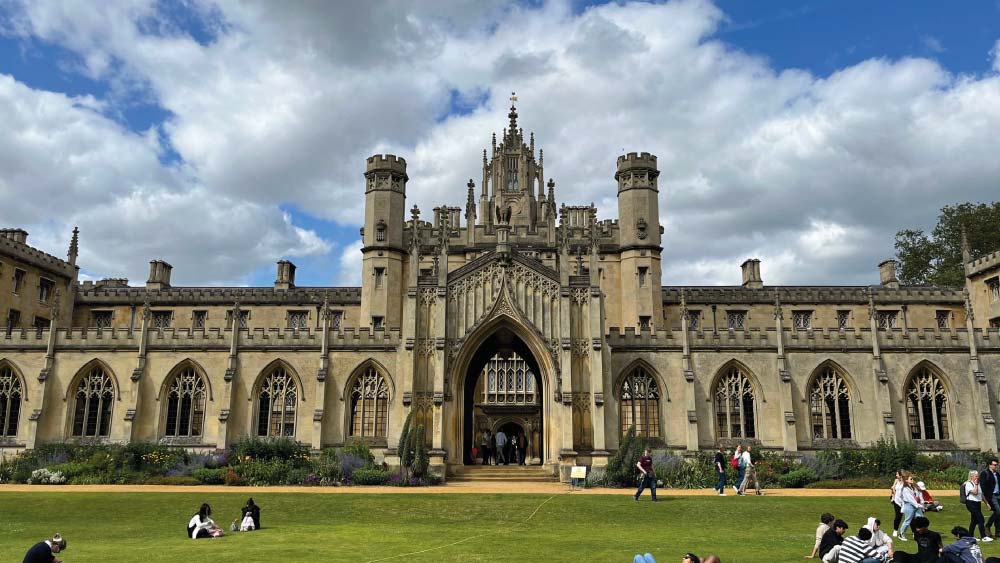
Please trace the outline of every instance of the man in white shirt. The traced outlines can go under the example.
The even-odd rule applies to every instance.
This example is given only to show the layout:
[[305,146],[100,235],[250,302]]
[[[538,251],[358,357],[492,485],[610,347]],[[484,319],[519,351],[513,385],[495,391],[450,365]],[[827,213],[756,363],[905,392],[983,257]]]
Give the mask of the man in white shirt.
[[744,495],[749,481],[753,479],[755,485],[756,495],[762,495],[759,484],[759,482],[751,457],[751,447],[748,443],[741,457],[741,462],[745,468],[745,476],[740,486],[739,493],[740,497]]
[[507,442],[507,437],[503,430],[499,430],[496,434],[496,452],[495,456],[497,465],[503,464],[507,464],[506,446]]

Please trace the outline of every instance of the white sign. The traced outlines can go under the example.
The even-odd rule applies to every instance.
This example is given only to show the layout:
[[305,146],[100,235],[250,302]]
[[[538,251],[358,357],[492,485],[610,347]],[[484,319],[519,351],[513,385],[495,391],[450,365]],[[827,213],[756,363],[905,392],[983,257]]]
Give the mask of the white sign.
[[586,479],[587,468],[584,466],[573,466],[571,472],[571,479]]

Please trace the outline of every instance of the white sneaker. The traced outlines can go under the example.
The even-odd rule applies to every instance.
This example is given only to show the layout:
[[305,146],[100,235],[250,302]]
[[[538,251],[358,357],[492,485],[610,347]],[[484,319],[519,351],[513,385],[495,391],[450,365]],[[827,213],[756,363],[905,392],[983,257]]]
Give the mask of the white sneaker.
[[903,542],[908,541],[906,537],[904,535],[900,534],[897,536],[899,540]]
[[739,488],[737,486],[733,486],[734,491],[738,493],[739,492]]
[[993,541],[993,538],[989,536],[983,536],[980,541],[984,542],[984,543]]
[[727,495],[723,492],[721,492],[717,494],[719,495],[717,496],[725,496]]
[[892,535],[893,538],[898,537],[898,532],[897,530],[893,530]]

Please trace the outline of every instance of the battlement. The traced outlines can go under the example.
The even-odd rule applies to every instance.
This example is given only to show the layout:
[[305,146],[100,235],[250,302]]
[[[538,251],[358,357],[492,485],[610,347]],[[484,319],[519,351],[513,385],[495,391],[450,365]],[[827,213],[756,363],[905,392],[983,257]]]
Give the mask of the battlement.
[[6,255],[60,276],[70,279],[75,278],[77,268],[68,262],[30,246],[25,242],[26,238],[21,238],[21,232],[26,237],[27,233],[20,229],[4,229],[0,239],[0,255]]
[[637,152],[630,152],[625,155],[619,156],[617,160],[617,170],[620,172],[631,169],[657,169],[657,157],[647,152],[635,153]]
[[996,251],[981,257],[968,263],[967,266],[967,275],[972,276],[1000,267],[1000,251]]
[[404,158],[389,154],[377,154],[367,158],[366,172],[380,171],[384,170],[393,171],[405,175],[406,173],[406,162]]

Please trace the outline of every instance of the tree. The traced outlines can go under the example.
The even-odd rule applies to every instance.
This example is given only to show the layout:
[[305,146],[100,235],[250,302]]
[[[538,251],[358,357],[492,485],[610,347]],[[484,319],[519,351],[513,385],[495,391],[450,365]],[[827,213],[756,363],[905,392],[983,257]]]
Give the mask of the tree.
[[408,477],[406,473],[413,458],[413,452],[410,447],[411,435],[410,428],[411,420],[413,416],[413,409],[408,414],[404,422],[397,447],[397,451],[400,462],[400,472],[404,480]]
[[901,283],[908,285],[920,285],[927,284],[949,287],[960,287],[964,285],[965,274],[962,259],[962,228],[965,227],[970,253],[972,259],[1000,249],[1000,201],[988,204],[967,202],[943,207],[934,228],[929,236],[919,229],[906,229],[898,231],[895,238],[895,247],[900,265],[899,275]]
[[414,455],[411,468],[412,475],[416,477],[426,477],[429,464],[429,460],[426,446],[425,435],[425,428],[422,424],[417,426],[416,431],[413,435],[414,449]]

